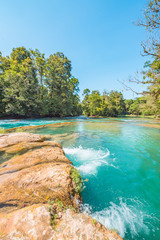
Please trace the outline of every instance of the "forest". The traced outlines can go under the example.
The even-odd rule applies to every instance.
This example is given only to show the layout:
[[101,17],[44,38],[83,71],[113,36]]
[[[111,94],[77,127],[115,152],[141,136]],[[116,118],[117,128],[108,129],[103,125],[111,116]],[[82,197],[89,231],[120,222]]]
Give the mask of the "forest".
[[[123,94],[117,91],[107,91],[107,86],[103,86],[104,91],[101,94],[98,90],[90,91],[87,87],[83,92],[83,99],[81,102],[79,95],[79,80],[73,76],[71,72],[72,68],[71,61],[61,52],[53,53],[47,58],[38,49],[34,50],[23,47],[14,48],[9,56],[3,56],[0,51],[0,117],[54,117],[77,116],[83,114],[87,116],[98,116],[115,117],[128,114],[133,115],[156,116],[160,115],[160,40],[159,36],[160,20],[160,0],[151,0],[144,12],[143,19],[137,22],[137,25],[145,28],[148,34],[149,38],[146,42],[142,42],[143,56],[148,56],[151,60],[146,62],[143,70],[141,73],[142,80],[138,79],[133,79],[134,83],[146,85],[146,91],[142,92],[140,96],[135,99],[124,99]],[[129,81],[127,87],[129,86]]]
[[102,94],[97,90],[91,91],[88,89],[83,90],[83,100],[80,102],[79,91],[79,83],[78,79],[72,76],[71,71],[72,68],[70,60],[62,53],[51,54],[49,58],[45,58],[45,54],[40,52],[38,49],[34,50],[28,50],[23,47],[13,48],[13,49],[10,55],[5,57],[0,54],[0,117],[54,117],[77,116],[83,114],[87,116],[97,116],[116,117],[120,115],[141,115],[148,116],[152,115],[156,116],[160,114],[160,79],[156,77],[160,70],[160,59],[156,56],[151,63],[147,63],[147,69],[143,73],[143,83],[148,85],[148,89],[140,98],[126,100],[121,92],[115,91],[107,92],[105,89]]
[[24,117],[31,117],[54,116],[58,117],[67,116],[75,116],[81,114],[81,108],[78,94],[79,90],[79,83],[77,79],[71,75],[71,61],[61,53],[52,54],[46,59],[44,54],[43,54],[38,50],[28,50],[23,47],[13,48],[13,49],[10,55],[5,57],[0,54],[0,112],[1,116]]

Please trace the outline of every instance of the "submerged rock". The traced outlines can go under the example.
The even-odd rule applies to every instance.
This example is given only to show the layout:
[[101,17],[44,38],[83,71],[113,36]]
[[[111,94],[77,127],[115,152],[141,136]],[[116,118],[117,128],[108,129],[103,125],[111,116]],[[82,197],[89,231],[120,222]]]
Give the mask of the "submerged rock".
[[[91,239],[102,240],[100,239],[118,240],[122,239],[115,233],[108,230],[95,220],[88,216],[79,212],[79,203],[81,203],[81,197],[78,191],[79,187],[77,184],[81,184],[81,180],[73,179],[73,167],[71,162],[65,155],[60,145],[52,141],[46,141],[44,136],[26,133],[10,133],[12,134],[0,135],[0,151],[2,155],[9,154],[20,154],[17,156],[13,156],[10,160],[3,162],[0,166],[0,239],[10,240],[12,239],[41,240],[62,239],[87,240]],[[74,177],[79,177],[74,171]]]

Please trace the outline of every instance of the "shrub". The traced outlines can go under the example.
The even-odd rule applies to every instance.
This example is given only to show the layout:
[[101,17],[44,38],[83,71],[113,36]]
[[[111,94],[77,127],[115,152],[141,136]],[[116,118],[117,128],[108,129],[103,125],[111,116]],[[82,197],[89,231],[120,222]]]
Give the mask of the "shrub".
[[79,172],[74,168],[71,169],[71,174],[73,181],[75,184],[75,190],[79,195],[82,190],[83,182],[83,181],[81,176]]

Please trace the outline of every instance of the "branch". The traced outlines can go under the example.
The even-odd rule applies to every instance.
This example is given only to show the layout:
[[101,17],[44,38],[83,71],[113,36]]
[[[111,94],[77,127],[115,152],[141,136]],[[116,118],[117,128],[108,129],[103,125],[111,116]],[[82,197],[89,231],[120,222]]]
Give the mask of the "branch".
[[[130,87],[124,83],[124,80],[123,82],[119,80],[116,80],[123,85],[125,90],[127,91],[131,91],[137,95],[145,95],[145,94],[149,93],[149,91],[137,92]],[[140,81],[139,80],[139,82],[140,82]]]

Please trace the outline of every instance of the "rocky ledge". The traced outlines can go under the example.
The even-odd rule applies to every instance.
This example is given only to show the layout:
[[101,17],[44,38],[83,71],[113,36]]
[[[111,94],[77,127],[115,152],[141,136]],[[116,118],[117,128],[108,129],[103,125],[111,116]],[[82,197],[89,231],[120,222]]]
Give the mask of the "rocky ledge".
[[105,227],[89,216],[80,212],[80,205],[82,201],[80,193],[82,185],[82,180],[79,174],[73,166],[70,160],[65,155],[61,145],[53,141],[47,141],[44,136],[33,134],[18,132],[20,133],[1,134],[0,137],[0,220],[0,239],[11,240],[54,240],[65,240],[69,239],[76,240],[88,240],[92,239],[99,240],[118,240],[122,239],[118,234],[105,228]]

